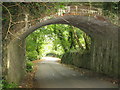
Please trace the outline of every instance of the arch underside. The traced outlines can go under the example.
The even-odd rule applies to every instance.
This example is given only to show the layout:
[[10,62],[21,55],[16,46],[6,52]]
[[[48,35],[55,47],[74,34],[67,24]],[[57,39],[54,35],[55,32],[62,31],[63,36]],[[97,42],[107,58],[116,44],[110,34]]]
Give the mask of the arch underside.
[[[94,36],[100,36],[108,34],[106,33],[109,28],[109,34],[112,32],[111,27],[111,23],[110,23],[106,21],[102,21],[98,20],[93,17],[82,16],[76,15],[68,15],[66,16],[62,16],[46,20],[37,24],[36,25],[31,27],[26,30],[25,31],[21,36],[20,34],[20,38],[26,38],[28,35],[36,30],[41,27],[44,26],[52,24],[68,24],[81,29],[82,30],[88,35],[92,38],[96,37]],[[114,27],[114,31],[116,28],[113,24],[112,26],[112,30]]]

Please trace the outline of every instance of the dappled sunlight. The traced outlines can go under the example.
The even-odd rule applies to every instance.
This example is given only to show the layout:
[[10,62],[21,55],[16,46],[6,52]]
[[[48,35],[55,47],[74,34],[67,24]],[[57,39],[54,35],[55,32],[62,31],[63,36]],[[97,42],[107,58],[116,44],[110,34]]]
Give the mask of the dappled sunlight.
[[43,57],[40,59],[47,61],[60,61],[61,59],[60,58],[52,57]]
[[40,59],[32,61],[34,63],[38,63],[41,62],[39,63],[52,62],[60,62],[62,60],[60,58],[49,56],[45,56],[47,57],[43,57]]

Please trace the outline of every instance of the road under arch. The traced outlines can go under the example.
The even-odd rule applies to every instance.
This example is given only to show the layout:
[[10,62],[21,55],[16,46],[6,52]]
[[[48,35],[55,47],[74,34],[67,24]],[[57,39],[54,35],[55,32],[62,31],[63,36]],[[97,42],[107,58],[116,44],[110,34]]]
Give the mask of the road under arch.
[[13,39],[7,46],[8,50],[7,51],[7,73],[6,77],[8,81],[13,82],[20,82],[20,81],[25,74],[25,38],[30,34],[39,28],[43,26],[49,25],[52,24],[68,24],[74,26],[83,30],[86,34],[90,36],[92,40],[91,42],[92,42],[91,46],[90,63],[89,69],[91,69],[97,72],[103,73],[111,76],[118,77],[118,31],[119,27],[112,24],[106,21],[103,21],[93,17],[82,16],[76,15],[66,15],[68,16],[63,16],[50,19],[46,20],[35,25],[23,31],[21,29],[20,32],[16,33],[16,36],[20,38],[19,39],[17,38]]

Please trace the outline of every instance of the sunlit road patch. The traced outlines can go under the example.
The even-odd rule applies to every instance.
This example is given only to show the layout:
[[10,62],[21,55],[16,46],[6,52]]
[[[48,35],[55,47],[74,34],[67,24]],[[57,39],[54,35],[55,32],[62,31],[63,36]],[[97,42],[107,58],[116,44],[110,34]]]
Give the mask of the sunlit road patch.
[[[48,63],[52,62],[50,63],[55,62],[61,61],[61,59],[60,58],[52,57],[42,57],[41,59],[32,61],[34,63],[43,63],[43,64],[47,62],[50,62]],[[59,63],[55,63],[57,64]]]
[[43,57],[40,59],[47,61],[55,61],[53,62],[57,61],[60,61],[61,59],[60,58],[52,57]]

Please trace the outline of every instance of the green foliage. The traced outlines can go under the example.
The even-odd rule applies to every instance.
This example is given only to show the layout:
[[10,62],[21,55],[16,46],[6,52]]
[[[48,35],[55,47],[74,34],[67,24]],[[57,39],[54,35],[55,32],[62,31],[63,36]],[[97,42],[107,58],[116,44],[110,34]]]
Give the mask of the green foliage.
[[61,55],[57,54],[53,52],[54,53],[47,53],[46,56],[55,57],[61,58]]
[[108,11],[110,11],[112,13],[116,14],[120,13],[120,7],[119,9],[120,5],[120,2],[105,2],[103,3],[103,7],[102,7],[104,11],[105,9],[105,12],[104,13]]
[[[33,60],[39,59],[49,53],[53,53],[57,55],[57,57],[62,57],[60,56],[64,54],[63,53],[71,51],[80,50],[82,48],[85,49],[86,49],[86,45],[89,46],[91,42],[89,38],[85,38],[89,36],[84,37],[84,34],[86,34],[79,29],[72,26],[67,25],[63,24],[56,24],[54,25],[45,26],[32,33],[32,34],[27,37],[26,42],[27,44],[26,48],[27,54],[26,52],[27,59],[32,61]],[[79,44],[81,44],[81,47],[80,46]],[[76,34],[76,38],[75,36]]]
[[26,66],[26,71],[28,72],[32,72],[33,70],[34,63],[30,62],[32,61],[27,61]]
[[26,54],[27,56],[27,60],[28,60],[32,61],[37,59],[37,53],[34,51],[29,51],[28,53],[28,50]]
[[111,22],[117,25],[119,25],[118,20],[119,20],[120,8],[120,2],[104,2],[103,5],[102,10],[103,8],[103,15],[109,18]]
[[[64,8],[65,4],[64,6],[64,3],[61,3],[57,2],[59,3],[45,2],[38,2],[40,3],[36,2],[9,2],[5,3],[4,1],[3,5],[8,9],[12,16],[15,16],[11,18],[15,21],[19,20],[17,19],[21,17],[18,16],[24,17],[25,12],[26,13],[30,15],[30,18],[38,18],[46,15],[50,13],[54,13],[60,8]],[[9,21],[9,18],[7,14],[8,14],[7,10],[4,8],[3,7],[3,11],[5,18],[7,18]]]
[[43,33],[39,30],[35,32],[34,31],[31,35],[30,34],[26,40],[26,52],[27,50],[26,55],[27,59],[32,61],[40,58],[39,56],[41,55],[40,50],[42,47],[42,45],[44,41],[43,37],[44,38],[45,37],[41,34]]
[[18,85],[12,82],[13,83],[9,83],[5,80],[1,80],[0,83],[0,88],[1,86],[3,90],[7,88],[18,88]]

